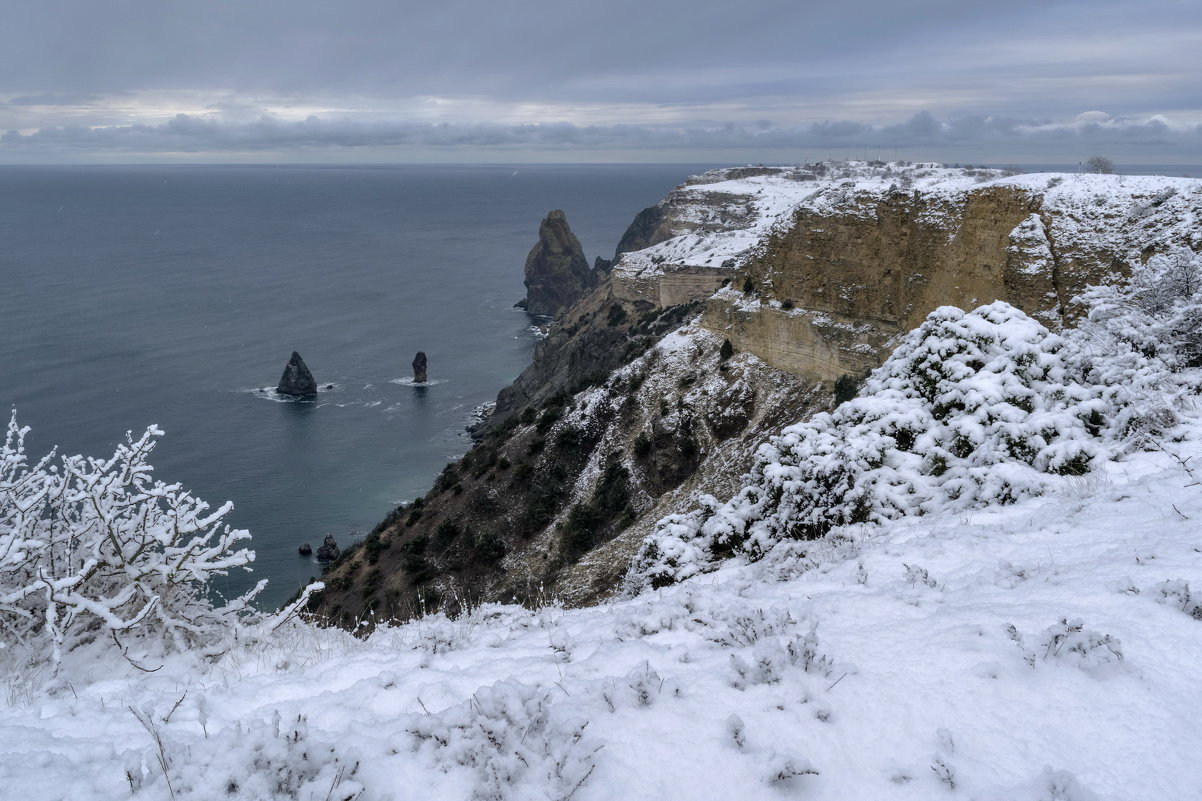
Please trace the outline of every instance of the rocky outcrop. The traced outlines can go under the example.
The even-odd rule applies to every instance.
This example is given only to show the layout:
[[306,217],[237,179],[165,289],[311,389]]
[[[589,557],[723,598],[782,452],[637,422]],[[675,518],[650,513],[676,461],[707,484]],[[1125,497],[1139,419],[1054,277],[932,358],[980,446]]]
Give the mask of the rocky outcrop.
[[1121,182],[1101,175],[1070,178],[1023,176],[939,191],[863,190],[845,189],[827,202],[797,207],[789,223],[772,232],[739,268],[730,285],[709,299],[701,325],[776,367],[814,381],[831,382],[843,375],[858,376],[883,362],[899,335],[916,328],[933,309],[949,304],[966,310],[1003,299],[1053,329],[1069,324],[1081,313],[1072,300],[1089,285],[1106,282],[1125,272],[1128,264],[1176,245],[1187,245],[1192,237],[1190,221],[1202,216],[1202,193],[1171,194],[1156,215],[1143,212],[1164,190],[1159,183]]
[[301,556],[311,556],[313,552],[312,546],[308,543],[303,543],[298,549],[298,554]]
[[425,383],[428,381],[427,370],[427,356],[423,351],[419,351],[415,356],[412,365],[415,383]]
[[663,241],[671,236],[670,229],[665,230],[664,224],[668,215],[664,204],[646,208],[639,212],[624,233],[617,246],[613,262],[617,260],[624,253],[641,250]]
[[307,397],[316,395],[318,387],[312,374],[298,352],[294,351],[291,356],[284,370],[276,391],[280,394],[296,397]]
[[322,545],[317,549],[316,556],[317,560],[321,562],[331,562],[339,558],[341,551],[332,534],[326,534]]
[[1113,176],[1002,176],[998,171],[949,169],[936,165],[869,165],[844,163],[713,171],[690,181],[637,221],[623,241],[643,248],[621,253],[608,272],[550,327],[527,370],[499,395],[495,414],[481,427],[476,447],[444,470],[427,496],[398,507],[328,573],[327,591],[313,603],[317,613],[349,625],[369,610],[402,618],[433,608],[500,600],[591,602],[614,592],[641,540],[662,516],[695,508],[698,495],[734,492],[758,445],[781,428],[833,403],[832,385],[848,387],[883,358],[898,334],[910,329],[934,307],[951,303],[968,308],[1002,298],[1055,327],[1073,320],[1072,296],[1089,282],[1105,280],[1136,260],[1173,246],[1202,244],[1202,182],[1144,181]]
[[542,316],[557,317],[577,302],[596,281],[596,275],[589,266],[579,242],[568,226],[564,213],[559,209],[550,212],[540,225],[538,241],[528,255],[525,266],[525,285],[527,289],[525,308],[529,313]]

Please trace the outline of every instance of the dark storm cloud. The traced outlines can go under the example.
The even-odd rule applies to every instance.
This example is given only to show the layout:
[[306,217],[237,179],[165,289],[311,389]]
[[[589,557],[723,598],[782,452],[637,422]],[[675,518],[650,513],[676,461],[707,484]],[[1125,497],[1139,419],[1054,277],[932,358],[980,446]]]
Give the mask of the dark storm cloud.
[[[779,0],[755,0],[740,4],[708,4],[685,0],[630,0],[498,3],[493,0],[447,0],[441,3],[400,3],[390,0],[332,3],[327,0],[125,0],[101,3],[93,0],[46,0],[22,5],[0,33],[0,73],[11,87],[27,86],[29,92],[107,92],[143,88],[190,88],[216,86],[253,91],[499,92],[513,96],[566,91],[590,84],[615,90],[633,77],[735,65],[802,64],[816,58],[837,60],[908,42],[924,42],[934,21],[940,30],[953,32],[985,23],[991,14],[970,3],[927,0],[910,3],[850,1],[833,8]],[[1006,5],[1009,18],[1045,4],[1018,0]]]
[[[785,139],[824,144],[871,136],[918,142],[966,142],[1009,137],[1032,141],[1035,119],[1059,120],[1039,136],[1180,140],[1182,130],[1202,120],[1197,88],[1197,53],[1202,51],[1202,14],[1197,3],[1177,0],[1015,0],[1005,4],[938,0],[856,0],[819,4],[780,0],[717,4],[683,0],[629,0],[497,3],[493,0],[400,3],[395,0],[111,0],[44,0],[34,3],[0,0],[9,6],[0,29],[0,101],[0,128],[23,131],[6,137],[8,146],[55,146],[161,150],[169,140],[185,149],[247,147],[428,143],[490,146],[534,138],[574,144]],[[1102,125],[1094,134],[1072,119],[1095,108],[1139,123]],[[1168,131],[1156,131],[1155,115],[1166,116]],[[422,98],[432,103],[414,115],[412,106]]]
[[309,118],[302,121],[286,121],[266,116],[250,122],[224,122],[180,114],[163,124],[100,127],[70,126],[47,128],[25,135],[12,130],[0,137],[0,145],[12,149],[44,147],[61,150],[160,153],[164,152],[261,151],[301,148],[383,148],[404,147],[463,148],[541,148],[549,151],[584,148],[690,150],[822,148],[953,146],[968,143],[1016,147],[1069,145],[1094,147],[1128,145],[1194,148],[1202,146],[1202,126],[1171,127],[1159,120],[1111,118],[1092,114],[1068,124],[986,117],[965,117],[946,123],[923,111],[900,125],[873,126],[854,122],[819,123],[787,128],[760,125],[704,127],[625,125],[580,126],[568,123],[504,125],[431,123]]

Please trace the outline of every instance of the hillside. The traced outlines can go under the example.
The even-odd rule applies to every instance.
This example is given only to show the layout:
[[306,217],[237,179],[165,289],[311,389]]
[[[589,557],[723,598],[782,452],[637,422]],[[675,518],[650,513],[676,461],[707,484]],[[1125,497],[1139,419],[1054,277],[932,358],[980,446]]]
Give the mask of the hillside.
[[1197,479],[1179,460],[1197,453],[1202,432],[1195,412],[1173,431],[1163,451],[1135,453],[1083,477],[1056,477],[1047,494],[1007,506],[850,527],[800,553],[783,553],[750,565],[733,562],[700,580],[588,609],[483,605],[454,620],[435,615],[358,639],[343,631],[288,624],[273,632],[247,632],[215,661],[190,653],[143,662],[153,673],[135,669],[102,642],[72,653],[49,693],[36,689],[30,676],[6,673],[0,720],[0,776],[13,799],[110,799],[494,799],[730,798],[891,799],[971,798],[1001,801],[1155,801],[1195,797],[1202,777],[1194,746],[1202,696],[1194,667],[1202,660],[1198,598],[1201,500]]
[[722,169],[693,178],[635,218],[607,275],[551,327],[528,369],[502,393],[480,444],[443,472],[428,495],[393,511],[357,550],[349,552],[328,576],[329,590],[315,601],[314,613],[345,625],[488,601],[536,602],[549,597],[580,605],[611,595],[644,538],[664,515],[693,508],[701,494],[726,495],[738,489],[759,445],[783,426],[830,407],[837,382],[849,392],[931,311],[944,303],[967,308],[1002,299],[1056,330],[1077,317],[1072,299],[1092,282],[1112,281],[1152,256],[1177,246],[1202,247],[1202,182],[1185,179],[1091,175],[1004,175],[998,171],[933,165],[842,162],[795,167]]
[[[1202,699],[1195,667],[1202,658],[1202,465],[1202,253],[1192,205],[1161,216],[1173,196],[1193,204],[1198,188],[1187,184],[1145,207],[1165,236],[1144,246],[1127,236],[1087,237],[1126,274],[1084,290],[1049,318],[999,298],[967,309],[944,304],[923,315],[861,381],[829,388],[725,347],[692,303],[588,322],[597,309],[625,308],[612,289],[623,265],[554,327],[534,371],[579,346],[581,336],[648,337],[605,379],[501,417],[423,502],[404,507],[329,575],[337,604],[358,596],[364,617],[332,616],[349,627],[315,625],[297,614],[307,601],[270,616],[251,611],[238,598],[216,608],[195,578],[247,566],[246,533],[219,525],[225,512],[151,478],[154,428],[109,459],[28,460],[15,419],[0,454],[0,616],[0,778],[7,794],[24,799],[412,801],[598,801],[615,798],[984,799],[988,801],[1148,801],[1196,797],[1202,778],[1195,744]],[[807,208],[797,207],[747,241],[740,274],[749,276]],[[416,620],[388,620],[389,555],[401,555],[411,604]],[[739,293],[750,316],[775,308],[753,287]],[[480,601],[490,593],[514,592],[524,578],[523,604]],[[77,566],[60,577],[38,559],[48,552]],[[585,488],[551,503],[545,480]],[[672,218],[665,209],[643,216],[643,232]],[[442,523],[473,512],[481,529]]]

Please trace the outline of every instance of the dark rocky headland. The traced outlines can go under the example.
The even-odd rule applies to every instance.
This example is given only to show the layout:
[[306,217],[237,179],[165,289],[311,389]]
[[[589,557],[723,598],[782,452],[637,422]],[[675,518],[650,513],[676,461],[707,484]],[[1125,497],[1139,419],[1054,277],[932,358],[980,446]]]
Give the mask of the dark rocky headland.
[[693,179],[635,218],[611,264],[590,269],[561,212],[548,214],[526,266],[528,312],[556,317],[528,368],[501,394],[474,447],[443,470],[426,496],[394,508],[360,544],[347,549],[326,575],[327,590],[312,601],[309,612],[335,623],[352,626],[370,612],[385,620],[488,601],[591,603],[618,592],[629,562],[657,519],[692,508],[702,493],[723,497],[736,490],[757,446],[785,425],[832,406],[837,383],[845,394],[890,352],[894,339],[945,303],[968,309],[1000,298],[1056,329],[1074,318],[1072,299],[1085,285],[1122,274],[1126,264],[1190,241],[1183,219],[1202,219],[1202,194],[1163,179],[1152,188],[1112,176],[1004,176],[997,171],[862,162],[714,171]]

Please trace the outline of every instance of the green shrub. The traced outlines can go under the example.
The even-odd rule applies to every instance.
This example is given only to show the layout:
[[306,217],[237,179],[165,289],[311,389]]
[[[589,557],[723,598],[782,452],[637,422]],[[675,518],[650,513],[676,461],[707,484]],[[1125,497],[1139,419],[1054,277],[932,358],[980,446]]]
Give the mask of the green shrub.
[[459,479],[457,466],[455,462],[450,462],[445,466],[443,470],[435,481],[434,490],[439,493],[444,492],[452,487]]
[[561,450],[573,450],[579,448],[585,438],[583,430],[576,426],[568,426],[561,428],[557,433],[555,439],[556,447]]
[[447,519],[440,522],[435,531],[434,536],[434,543],[440,550],[444,550],[451,545],[461,532],[460,526],[451,520]]
[[545,434],[563,414],[564,406],[562,402],[549,403],[544,409],[538,420],[536,427],[537,434]]
[[402,562],[403,569],[410,574],[411,581],[418,583],[427,580],[431,575],[430,565],[425,555],[429,540],[424,536],[418,536],[403,544],[401,549],[404,555]]
[[853,375],[843,374],[835,381],[834,388],[834,397],[835,405],[838,406],[856,397],[859,391],[860,383]]
[[506,548],[502,539],[495,532],[484,532],[477,537],[474,542],[474,547],[478,560],[486,564],[494,564],[500,561],[506,554]]
[[616,519],[628,523],[633,517],[633,510],[630,505],[629,472],[623,465],[615,461],[607,466],[589,501],[576,504],[569,512],[560,530],[560,543],[565,556],[574,558],[590,550],[599,543],[603,529]]
[[378,567],[368,573],[361,587],[361,595],[365,600],[370,598],[375,595],[382,582],[383,576],[382,572]]

